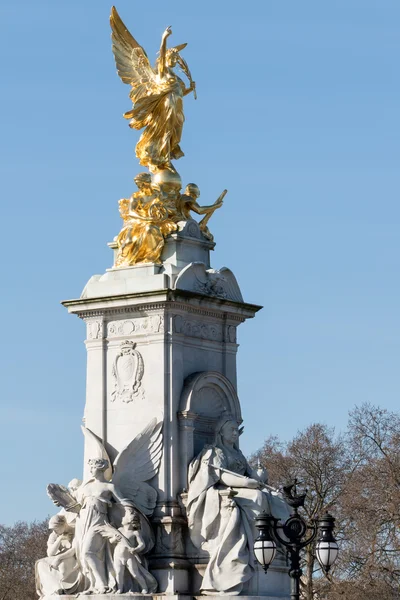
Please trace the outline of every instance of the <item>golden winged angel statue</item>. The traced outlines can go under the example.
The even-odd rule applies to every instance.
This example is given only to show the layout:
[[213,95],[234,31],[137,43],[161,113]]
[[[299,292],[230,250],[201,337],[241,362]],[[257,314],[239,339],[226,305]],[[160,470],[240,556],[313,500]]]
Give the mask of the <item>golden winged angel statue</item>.
[[[132,86],[130,97],[133,103],[133,109],[125,113],[124,117],[130,120],[130,127],[139,130],[144,129],[136,148],[136,155],[141,165],[147,166],[152,173],[162,169],[174,169],[171,164],[171,160],[178,159],[183,156],[180,144],[184,120],[183,97],[192,92],[196,95],[196,87],[187,64],[179,53],[188,45],[184,43],[167,49],[167,39],[172,33],[171,27],[167,27],[162,36],[161,44],[155,69],[152,67],[144,49],[132,36],[122,21],[115,7],[112,7],[110,21],[112,32],[112,46],[118,73],[123,82]],[[178,65],[190,81],[189,88],[177,75],[173,69]]]
[[[180,229],[181,224],[191,219],[190,212],[205,215],[200,224],[200,229],[206,240],[213,242],[213,237],[208,229],[207,224],[214,211],[221,207],[226,190],[213,205],[200,206],[197,201],[200,191],[194,183],[186,187],[185,194],[181,194],[182,181],[171,161],[183,156],[180,144],[184,120],[183,97],[192,92],[196,99],[196,87],[187,64],[180,53],[186,47],[185,43],[167,49],[167,39],[173,33],[170,26],[163,33],[158,57],[154,69],[151,65],[144,49],[134,38],[123,23],[115,7],[112,7],[110,21],[112,32],[112,48],[119,76],[123,82],[131,86],[130,96],[134,108],[124,114],[131,128],[143,131],[136,146],[136,155],[141,165],[148,167],[150,173],[140,173],[134,178],[138,189],[131,197],[120,199],[119,206],[124,225],[115,240],[118,249],[114,267],[127,267],[142,263],[161,263],[166,237]],[[189,81],[189,88],[175,72],[175,67],[179,67]]]

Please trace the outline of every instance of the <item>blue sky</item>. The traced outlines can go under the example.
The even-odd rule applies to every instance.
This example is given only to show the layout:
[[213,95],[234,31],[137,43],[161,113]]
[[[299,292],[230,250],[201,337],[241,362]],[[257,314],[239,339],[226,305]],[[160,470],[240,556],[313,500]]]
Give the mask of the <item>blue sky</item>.
[[[239,327],[239,390],[245,423],[242,447],[247,454],[256,450],[270,433],[288,439],[311,422],[322,421],[343,430],[349,408],[366,401],[397,410],[400,384],[399,243],[400,125],[399,115],[400,3],[396,0],[351,0],[292,2],[261,0],[249,3],[224,0],[195,2],[154,0],[148,5],[130,0],[119,0],[117,7],[126,24],[154,59],[164,27],[172,24],[174,44],[189,41],[184,53],[198,87],[198,101],[186,98],[186,121],[182,146],[187,156],[176,164],[184,180],[199,183],[204,203],[212,203],[226,186],[230,193],[210,224],[218,244],[212,258],[214,268],[228,266],[235,272],[247,301],[265,306],[255,319]],[[133,177],[140,169],[133,154],[138,135],[129,129],[121,114],[130,108],[128,90],[117,78],[111,52],[108,19],[111,5],[103,0],[57,2],[40,0],[0,2],[1,23],[0,170],[2,248],[1,436],[2,480],[8,494],[0,497],[0,523],[42,518],[54,510],[44,490],[49,481],[65,483],[82,472],[81,420],[85,395],[84,325],[58,304],[61,300],[78,297],[90,276],[111,266],[112,256],[106,245],[120,229],[117,200],[133,192]]]

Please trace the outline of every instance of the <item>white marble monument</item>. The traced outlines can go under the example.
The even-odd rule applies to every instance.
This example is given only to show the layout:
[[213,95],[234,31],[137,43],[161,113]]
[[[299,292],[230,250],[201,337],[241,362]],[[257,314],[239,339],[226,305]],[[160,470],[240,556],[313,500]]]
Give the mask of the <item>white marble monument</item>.
[[[48,493],[60,510],[49,524],[48,556],[37,562],[36,585],[40,598],[89,595],[97,599],[132,594],[158,596],[234,596],[285,599],[289,597],[289,576],[284,554],[280,553],[266,576],[253,558],[254,520],[261,510],[270,510],[274,516],[285,519],[290,514],[279,493],[268,486],[262,472],[252,470],[239,448],[242,418],[237,392],[237,327],[261,308],[244,301],[238,284],[230,268],[212,269],[209,256],[215,245],[207,224],[211,216],[222,204],[225,190],[214,204],[202,207],[197,202],[200,192],[196,184],[189,184],[182,195],[181,180],[170,160],[178,158],[183,96],[196,89],[180,52],[184,45],[166,49],[170,28],[164,33],[157,65],[158,74],[151,68],[141,46],[129,34],[114,8],[111,17],[114,52],[120,77],[132,86],[133,110],[128,113],[132,127],[145,130],[135,150],[142,165],[149,166],[149,173],[140,173],[135,179],[139,191],[119,203],[124,228],[110,245],[114,253],[113,267],[89,280],[79,299],[62,302],[69,312],[86,322],[87,372],[86,400],[82,428],[85,439],[83,478],[67,485],[49,484]],[[192,85],[187,89],[173,70],[178,62]],[[199,223],[191,217],[191,211],[205,216]],[[171,108],[167,118],[162,112],[165,102]]]

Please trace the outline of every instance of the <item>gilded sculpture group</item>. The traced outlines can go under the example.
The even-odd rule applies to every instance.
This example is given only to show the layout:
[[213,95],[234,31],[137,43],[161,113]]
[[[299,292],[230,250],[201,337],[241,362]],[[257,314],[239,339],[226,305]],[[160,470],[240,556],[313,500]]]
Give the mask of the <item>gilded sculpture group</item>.
[[[206,225],[214,211],[221,207],[226,189],[213,205],[200,206],[197,201],[200,195],[199,187],[192,183],[187,185],[182,195],[182,180],[171,162],[183,156],[180,144],[184,120],[183,97],[192,92],[196,95],[196,88],[186,62],[180,54],[187,44],[183,44],[167,49],[167,40],[172,32],[169,26],[163,34],[155,69],[151,65],[145,51],[129,32],[113,6],[110,20],[112,31],[113,50],[118,73],[122,81],[132,87],[130,95],[134,107],[123,116],[129,120],[130,127],[139,130],[144,130],[136,146],[136,155],[141,165],[148,167],[149,171],[138,174],[134,179],[138,189],[130,198],[120,200],[119,207],[124,226],[116,239],[118,250],[115,267],[124,267],[142,263],[160,263],[166,236],[178,230],[181,223],[191,219],[191,211],[204,216],[199,225],[204,237],[210,241],[214,240]],[[191,83],[188,88],[174,70],[178,65]]]

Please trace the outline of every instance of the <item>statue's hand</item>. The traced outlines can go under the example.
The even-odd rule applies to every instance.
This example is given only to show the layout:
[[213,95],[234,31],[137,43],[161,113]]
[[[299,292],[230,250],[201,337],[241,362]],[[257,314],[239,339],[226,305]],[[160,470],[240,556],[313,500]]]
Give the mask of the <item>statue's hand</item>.
[[111,544],[117,543],[121,541],[122,540],[122,536],[118,535],[116,535],[109,539],[109,540]]
[[172,35],[172,30],[171,26],[168,26],[165,30],[162,37],[165,39]]
[[62,561],[62,557],[61,556],[57,556],[52,560],[51,565],[54,569],[58,569],[58,568]]

